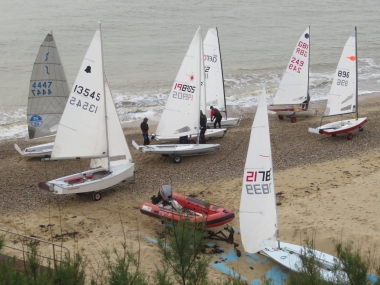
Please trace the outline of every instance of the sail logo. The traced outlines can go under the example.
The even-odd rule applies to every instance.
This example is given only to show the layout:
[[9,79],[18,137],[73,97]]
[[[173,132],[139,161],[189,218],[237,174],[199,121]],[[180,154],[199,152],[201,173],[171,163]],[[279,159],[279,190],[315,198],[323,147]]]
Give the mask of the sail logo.
[[267,171],[247,171],[245,177],[245,187],[248,195],[253,195],[267,194],[271,193],[271,185],[272,187],[271,178],[271,169]]
[[46,54],[45,62],[46,61],[48,61],[49,53],[48,51]]
[[85,70],[83,70],[87,73],[91,73],[91,66],[87,66]]
[[30,123],[33,127],[37,127],[37,128],[41,126],[43,124],[43,120],[41,116],[37,115],[33,115],[30,119]]

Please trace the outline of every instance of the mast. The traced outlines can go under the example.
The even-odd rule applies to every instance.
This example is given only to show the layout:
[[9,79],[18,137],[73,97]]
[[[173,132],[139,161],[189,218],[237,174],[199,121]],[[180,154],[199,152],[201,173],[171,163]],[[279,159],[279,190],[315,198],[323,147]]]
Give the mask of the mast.
[[197,127],[198,125],[197,132],[197,145],[199,145],[200,133],[200,118],[199,111],[201,107],[201,83],[201,77],[203,73],[204,75],[204,69],[202,74],[201,66],[202,68],[203,54],[202,55],[203,47],[202,34],[201,25],[199,28],[199,36],[198,34],[199,40],[199,58],[195,60],[199,60],[199,71],[198,69],[199,74],[198,79],[199,93],[198,115],[198,122]]
[[357,28],[355,25],[355,31],[354,29],[355,35],[355,57],[356,75],[356,119],[358,119],[358,67],[357,50]]
[[222,58],[221,54],[220,43],[219,39],[218,30],[216,26],[217,40],[218,38],[218,44],[220,59],[221,66],[222,80],[223,88],[224,102],[226,118],[227,120],[227,113],[226,102],[225,93],[224,78],[223,71]]
[[309,82],[310,60],[310,46],[311,42],[310,29],[310,24],[309,26],[309,43],[308,50],[309,48],[308,53],[308,73],[307,77],[308,75],[307,88],[307,110],[308,108],[308,104],[310,100],[309,89]]
[[101,46],[102,67],[102,71],[103,87],[103,92],[104,96],[103,101],[104,99],[105,115],[105,122],[106,138],[107,152],[108,168],[108,172],[110,169],[109,148],[108,126],[107,108],[106,99],[105,80],[104,64],[103,49],[102,38],[101,21],[99,21],[100,40]]

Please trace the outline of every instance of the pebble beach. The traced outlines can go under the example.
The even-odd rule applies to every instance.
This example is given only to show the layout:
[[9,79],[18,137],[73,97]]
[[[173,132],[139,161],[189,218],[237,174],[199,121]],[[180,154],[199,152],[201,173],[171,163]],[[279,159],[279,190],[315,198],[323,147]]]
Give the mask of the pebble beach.
[[[90,264],[99,258],[96,247],[118,246],[123,240],[123,228],[129,245],[133,251],[140,244],[142,265],[148,272],[154,269],[155,261],[159,262],[155,245],[147,237],[155,239],[162,228],[158,221],[140,214],[138,206],[156,194],[162,184],[171,184],[175,192],[196,196],[196,198],[232,209],[237,214],[231,225],[239,229],[239,206],[243,172],[255,109],[249,110],[237,107],[229,111],[229,117],[242,116],[240,127],[229,129],[224,138],[208,141],[220,144],[220,149],[213,155],[184,157],[180,164],[174,164],[170,158],[157,155],[140,153],[130,144],[133,139],[142,145],[142,137],[137,123],[125,126],[125,133],[135,165],[136,174],[135,183],[121,183],[104,192],[102,200],[94,202],[91,194],[59,196],[39,189],[37,183],[88,169],[89,160],[73,161],[53,161],[41,162],[38,158],[24,159],[15,151],[13,144],[17,142],[22,149],[35,143],[23,139],[0,141],[0,228],[18,232],[61,243],[86,255]],[[359,96],[359,116],[369,118],[362,132],[354,131],[354,140],[347,140],[346,134],[330,137],[308,133],[308,127],[319,127],[326,101],[311,102],[310,107],[319,110],[315,117],[298,119],[295,124],[287,120],[279,120],[276,115],[269,114],[276,192],[283,192],[278,197],[278,215],[281,237],[285,242],[301,243],[308,235],[316,236],[316,249],[333,254],[333,241],[339,239],[349,239],[360,243],[363,248],[380,246],[380,225],[377,218],[380,214],[380,209],[377,204],[380,175],[380,132],[379,121],[380,93]],[[234,265],[235,271],[251,280],[258,279],[269,269],[268,265],[263,264],[255,266],[255,270],[250,269],[242,258]],[[210,277],[216,282],[222,273],[212,268]],[[149,121],[150,131],[155,131],[155,124]],[[240,239],[239,234],[235,234],[238,244]]]

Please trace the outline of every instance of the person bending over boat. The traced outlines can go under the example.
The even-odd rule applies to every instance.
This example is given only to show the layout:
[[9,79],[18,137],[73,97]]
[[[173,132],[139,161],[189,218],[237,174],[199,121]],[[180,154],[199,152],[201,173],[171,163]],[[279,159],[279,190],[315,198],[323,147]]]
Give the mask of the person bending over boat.
[[215,118],[214,126],[215,130],[216,128],[217,123],[220,129],[221,128],[221,124],[222,116],[220,112],[217,108],[215,108],[212,106],[210,106],[211,111],[210,114],[211,121],[214,121]]
[[144,145],[148,145],[150,144],[149,135],[149,127],[147,121],[148,123],[148,118],[145,117],[143,120],[143,121],[140,125],[140,126],[144,140]]

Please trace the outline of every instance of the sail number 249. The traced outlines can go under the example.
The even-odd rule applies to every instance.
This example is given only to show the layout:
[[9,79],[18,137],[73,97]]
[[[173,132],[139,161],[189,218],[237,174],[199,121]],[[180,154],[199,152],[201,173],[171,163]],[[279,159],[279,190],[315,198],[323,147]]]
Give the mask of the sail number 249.
[[[270,183],[271,179],[271,170],[267,170],[269,171],[247,171],[246,176],[245,182],[246,182],[245,186],[246,188],[247,194],[267,194],[271,193],[271,184],[273,183]],[[260,183],[260,182],[264,182],[265,183]]]

